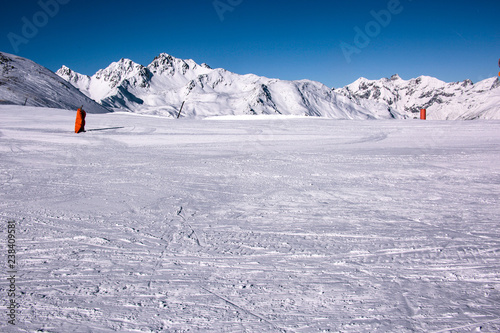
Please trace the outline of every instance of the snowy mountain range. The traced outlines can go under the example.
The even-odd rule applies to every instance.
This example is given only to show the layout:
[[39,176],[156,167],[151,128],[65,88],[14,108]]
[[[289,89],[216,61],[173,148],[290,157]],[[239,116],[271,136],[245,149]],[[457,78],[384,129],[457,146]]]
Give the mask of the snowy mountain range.
[[57,108],[75,110],[84,104],[85,110],[91,113],[99,113],[110,112],[105,108],[80,92],[80,91],[48,69],[30,60],[10,54],[0,52],[0,104],[10,104]]
[[417,117],[421,108],[425,108],[429,119],[500,119],[500,80],[496,78],[490,78],[474,84],[469,79],[462,82],[446,83],[435,78],[424,76],[406,81],[402,79],[397,75],[379,80],[370,80],[362,78],[343,88],[334,91],[348,97],[356,103],[369,109],[376,103],[384,105],[407,118]]
[[287,81],[251,75],[239,75],[220,68],[214,70],[205,64],[199,65],[192,60],[183,60],[164,53],[157,57],[146,67],[127,59],[122,59],[99,71],[92,77],[79,74],[64,66],[57,73],[92,99],[109,108],[151,114],[175,116],[184,101],[183,116],[241,115],[246,114],[277,114],[318,116],[341,119],[354,119],[415,118],[422,107],[428,109],[428,119],[500,119],[500,83],[498,78],[489,78],[474,85],[470,80],[453,83],[446,83],[435,78],[423,76],[406,81],[395,75],[390,78],[375,81],[362,78],[341,89],[332,89],[318,82],[307,80]]
[[333,89],[318,82],[308,80],[288,81],[263,77],[251,74],[243,75],[233,73],[221,68],[213,69],[205,63],[200,65],[192,60],[179,59],[165,53],[160,54],[147,67],[123,58],[90,76],[80,74],[64,66],[55,73],[27,59],[0,52],[0,104],[19,104],[74,109],[82,104],[89,112],[105,112],[115,110],[171,117],[177,117],[182,104],[182,117],[200,117],[230,115],[274,114],[325,117],[337,119],[416,119],[421,108],[427,108],[428,119],[500,119],[500,82],[498,78],[490,78],[474,84],[469,80],[452,83],[446,83],[435,78],[424,76],[409,80],[402,80],[398,75],[378,80],[359,79],[344,88]]
[[336,93],[330,88],[320,83],[308,80],[294,81],[287,81],[262,77],[250,74],[246,75],[239,75],[220,68],[214,70],[204,63],[200,65],[191,60],[183,60],[164,53],[158,56],[146,67],[127,59],[122,59],[99,71],[91,77],[79,74],[64,66],[56,72],[88,96],[103,105],[112,109],[176,117],[184,100],[185,102],[181,115],[189,117],[198,117],[225,115],[271,114],[318,116],[345,119],[391,118],[391,114],[386,108],[370,110],[360,104],[352,102],[349,97]]

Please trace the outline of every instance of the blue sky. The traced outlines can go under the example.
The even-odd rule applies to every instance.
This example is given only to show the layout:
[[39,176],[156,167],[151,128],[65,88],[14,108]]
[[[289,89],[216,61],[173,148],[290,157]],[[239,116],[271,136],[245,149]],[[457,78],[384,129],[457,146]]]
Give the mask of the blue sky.
[[362,77],[377,79],[397,73],[405,80],[427,74],[448,82],[470,79],[475,82],[498,75],[498,60],[500,56],[500,2],[493,0],[459,1],[397,0],[368,1],[362,0],[316,0],[305,1],[283,0],[229,0],[137,1],[51,0],[29,1],[21,0],[2,3],[0,17],[0,51],[27,57],[54,71],[64,64],[78,72],[90,75],[121,58],[128,58],[146,66],[161,52],[226,69],[241,74],[251,73],[264,76],[289,80],[308,79],[319,81],[331,87],[342,87]]

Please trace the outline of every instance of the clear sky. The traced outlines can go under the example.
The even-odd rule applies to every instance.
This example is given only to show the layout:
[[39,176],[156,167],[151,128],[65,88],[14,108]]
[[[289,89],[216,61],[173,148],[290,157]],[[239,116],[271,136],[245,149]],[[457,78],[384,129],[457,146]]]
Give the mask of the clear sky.
[[251,73],[263,76],[288,80],[307,79],[319,81],[331,87],[342,87],[361,77],[377,79],[397,73],[405,80],[427,74],[448,82],[470,79],[474,82],[499,75],[498,60],[500,56],[500,0],[459,1],[435,0],[312,0],[306,1],[284,0],[146,0],[142,1],[86,0],[20,0],[2,2],[0,16],[0,51],[27,57],[54,71],[64,64],[78,72],[89,75],[121,58],[127,58],[147,66],[157,54],[164,52],[179,58],[190,59],[241,74]]

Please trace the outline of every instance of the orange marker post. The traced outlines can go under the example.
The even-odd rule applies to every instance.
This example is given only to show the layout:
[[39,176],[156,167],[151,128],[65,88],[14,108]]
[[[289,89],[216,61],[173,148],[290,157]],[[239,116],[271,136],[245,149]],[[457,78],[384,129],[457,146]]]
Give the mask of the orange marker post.
[[420,119],[422,120],[426,120],[426,109],[421,109],[420,112]]

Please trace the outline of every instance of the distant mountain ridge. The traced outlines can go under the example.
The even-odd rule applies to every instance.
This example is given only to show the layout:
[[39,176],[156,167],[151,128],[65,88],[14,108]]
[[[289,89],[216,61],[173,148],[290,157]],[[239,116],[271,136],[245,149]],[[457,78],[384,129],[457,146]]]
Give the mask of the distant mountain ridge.
[[158,55],[147,67],[123,58],[91,76],[79,74],[64,65],[55,73],[25,58],[0,52],[0,103],[75,109],[83,104],[88,112],[106,112],[118,110],[171,117],[176,117],[183,102],[182,117],[271,114],[327,117],[335,119],[416,119],[421,108],[427,108],[428,119],[500,119],[500,79],[490,78],[474,84],[469,79],[462,82],[446,83],[435,78],[424,76],[409,80],[402,80],[398,75],[378,80],[359,79],[343,88],[333,89],[312,80],[288,81],[263,77],[251,74],[241,75],[220,68],[214,69],[206,64],[198,64],[192,60],[181,60],[165,53]]
[[351,101],[349,97],[334,92],[334,90],[318,82],[308,80],[288,81],[266,78],[251,74],[239,75],[220,68],[214,69],[205,64],[200,65],[192,60],[184,60],[162,53],[147,66],[140,65],[128,59],[122,59],[99,71],[92,76],[81,75],[64,66],[56,73],[84,93],[104,106],[117,110],[123,110],[141,113],[169,116],[176,116],[182,103],[186,101],[182,114],[188,117],[230,115],[273,114],[311,116],[319,116],[340,119],[388,119],[394,116],[386,108],[368,109],[362,105]]
[[343,88],[334,91],[345,96],[360,105],[369,108],[374,102],[382,104],[407,118],[412,118],[417,116],[421,108],[425,108],[429,119],[447,119],[451,120],[458,119],[500,119],[500,80],[496,78],[490,78],[474,84],[469,80],[451,83],[446,83],[435,78],[424,76],[409,80],[403,80],[397,75],[393,75],[390,79],[370,80],[362,78]]
[[23,105],[56,108],[75,110],[84,104],[85,110],[91,113],[104,113],[110,111],[82,93],[72,85],[46,68],[30,60],[6,53],[0,52],[0,104],[7,104]]
[[248,114],[280,114],[318,116],[340,119],[405,119],[417,117],[421,108],[427,108],[428,119],[500,119],[500,81],[496,78],[486,79],[474,85],[469,79],[462,82],[448,83],[426,76],[405,81],[397,75],[379,80],[360,79],[345,87],[338,89],[331,89],[320,83],[308,80],[290,81],[271,79],[250,74],[239,75],[220,68],[214,69],[205,64],[199,65],[192,60],[183,60],[162,52],[146,67],[127,59],[122,59],[99,71],[91,77],[79,74],[64,66],[57,73],[88,96],[108,108],[142,113],[175,116],[182,102],[186,101],[183,111],[184,116],[241,115]]

